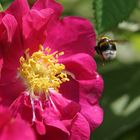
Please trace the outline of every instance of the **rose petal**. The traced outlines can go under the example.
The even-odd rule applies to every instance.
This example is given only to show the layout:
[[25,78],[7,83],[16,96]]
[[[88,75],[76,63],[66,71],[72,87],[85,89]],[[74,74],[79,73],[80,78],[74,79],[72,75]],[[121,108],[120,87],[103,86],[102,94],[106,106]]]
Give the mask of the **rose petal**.
[[97,101],[101,96],[103,90],[104,84],[103,80],[101,76],[97,74],[95,78],[88,80],[78,80],[78,81],[80,88],[80,93],[84,95],[81,96],[86,96],[85,100],[87,98],[88,98],[90,102],[90,97],[92,101],[92,98],[91,98],[93,94],[93,98],[95,94],[96,96],[97,94],[98,99],[97,97]]
[[46,133],[46,127],[43,122],[39,121],[36,120],[35,125],[36,128],[38,133],[41,135],[45,135]]
[[53,110],[55,109],[49,108],[47,109],[46,109],[43,117],[44,119],[44,123],[47,125],[46,128],[49,126],[54,127],[57,129],[59,129],[68,135],[69,135],[69,132],[60,119],[60,115],[59,117],[56,111]]
[[99,127],[103,120],[103,111],[99,106],[98,104],[93,106],[91,106],[91,105],[87,103],[83,103],[82,106],[82,110],[81,111],[82,115],[86,118],[89,123],[90,127],[92,131],[96,128]]
[[76,113],[80,111],[80,106],[75,102],[69,100],[65,98],[60,94],[58,93],[53,92],[55,91],[51,91],[50,96],[53,102],[56,107],[56,108],[60,113],[62,118],[65,119],[72,119],[76,114]]
[[66,17],[58,22],[54,27],[49,30],[48,29],[47,39],[45,45],[50,47],[53,51],[57,51],[61,52],[62,51],[68,56],[72,55],[76,53],[87,53],[91,55],[92,57],[94,54],[94,50],[93,48],[96,44],[96,40],[95,33],[90,22],[89,21],[82,18],[76,17]]
[[61,5],[57,2],[54,0],[37,0],[35,4],[33,5],[32,9],[37,9],[38,10],[42,9],[51,8],[54,10],[56,15],[59,16],[61,15],[63,9],[62,5]]
[[72,55],[68,57],[67,56],[66,58],[64,53],[64,58],[62,59],[60,59],[60,63],[63,63],[65,66],[67,71],[73,74],[74,74],[74,75],[77,80],[81,80],[94,79],[92,78],[96,77],[97,73],[96,72],[96,64],[93,58],[94,57],[92,57],[89,55],[85,53],[77,53],[79,54]]
[[69,81],[62,84],[61,85],[59,90],[62,95],[68,99],[73,100],[71,101],[79,102],[79,95],[80,97],[79,92],[79,83],[71,77],[69,77]]
[[21,29],[22,21],[22,17],[28,13],[29,11],[29,6],[27,0],[13,0],[15,1],[11,3],[9,7],[5,12],[6,13],[8,13],[14,16],[18,22]]
[[17,22],[15,18],[13,18],[15,17],[9,14],[6,14],[2,19],[2,23],[3,23],[7,31],[8,41],[9,42],[11,42],[14,34],[17,26]]
[[71,126],[71,133],[70,140],[89,140],[90,138],[90,128],[88,123],[86,119],[85,119],[79,112],[73,121],[72,125]]
[[24,89],[24,87],[22,86],[20,81],[15,81],[17,82],[6,83],[4,84],[0,83],[0,98],[3,100],[0,100],[0,104],[8,106],[15,100]]
[[0,135],[0,140],[26,140],[24,139],[29,140],[35,140],[35,136],[33,131],[29,125],[25,122],[23,120],[19,119],[12,118],[11,113],[8,108],[6,108],[2,106],[0,106],[0,130],[1,128]]
[[47,126],[47,130],[45,131],[48,132],[44,135],[36,135],[38,136],[37,139],[40,140],[68,140],[69,139],[68,134],[65,133],[59,129],[56,128],[51,126]]
[[48,22],[49,22],[51,17],[53,14],[53,10],[49,8],[48,9],[44,9],[39,11],[35,10],[31,10],[29,13],[24,16],[22,22],[23,22],[22,26],[24,39],[24,48],[30,48],[30,52],[31,50],[32,52],[36,50],[38,50],[38,46],[44,42],[46,37],[45,32],[47,29]]
[[35,140],[35,137],[33,131],[28,124],[21,120],[12,120],[14,121],[10,120],[12,121],[10,122],[6,125],[5,126],[3,129],[2,133],[1,131],[0,139],[3,140],[20,140],[18,139],[22,140],[26,140],[24,139],[29,140]]
[[2,129],[5,125],[11,118],[11,115],[8,109],[2,106],[0,106],[0,129]]

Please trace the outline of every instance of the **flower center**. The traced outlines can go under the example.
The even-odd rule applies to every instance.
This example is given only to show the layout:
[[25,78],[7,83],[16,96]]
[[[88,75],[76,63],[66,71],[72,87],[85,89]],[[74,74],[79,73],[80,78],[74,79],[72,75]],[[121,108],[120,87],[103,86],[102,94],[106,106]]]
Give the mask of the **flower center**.
[[[48,47],[45,49],[42,48],[44,47],[40,45],[39,51],[35,52],[30,56],[29,55],[29,49],[25,51],[25,56],[20,58],[20,66],[18,69],[19,73],[21,77],[24,81],[27,86],[28,90],[34,95],[30,95],[33,97],[36,97],[41,94],[39,93],[43,93],[47,94],[49,89],[49,88],[53,88],[54,90],[58,91],[58,89],[63,82],[69,81],[69,80],[65,71],[65,66],[62,64],[58,63],[58,57],[64,54],[63,52],[58,53],[57,51],[52,53],[49,52],[51,51]],[[37,93],[39,94],[34,94]]]

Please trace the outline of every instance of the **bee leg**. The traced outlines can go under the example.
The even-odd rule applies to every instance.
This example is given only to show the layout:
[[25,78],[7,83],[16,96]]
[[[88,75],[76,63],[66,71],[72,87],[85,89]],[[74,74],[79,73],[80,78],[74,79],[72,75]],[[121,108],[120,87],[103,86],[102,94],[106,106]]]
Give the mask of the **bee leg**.
[[100,54],[100,51],[97,46],[95,46],[95,50],[97,54]]
[[104,66],[105,63],[105,59],[104,58],[100,53],[99,56],[102,62],[102,66]]

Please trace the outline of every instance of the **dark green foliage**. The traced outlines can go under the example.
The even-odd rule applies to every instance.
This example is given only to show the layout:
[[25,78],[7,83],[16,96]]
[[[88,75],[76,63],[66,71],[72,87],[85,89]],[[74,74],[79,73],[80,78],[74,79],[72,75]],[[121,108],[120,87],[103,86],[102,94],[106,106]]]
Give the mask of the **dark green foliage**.
[[[140,140],[140,134],[139,136],[140,129],[140,125],[139,127],[140,121],[140,90],[139,86],[140,82],[140,73],[139,69],[140,67],[140,63],[128,64],[130,65],[123,64],[116,61],[111,63],[107,64],[99,69],[104,79],[105,85],[105,87],[101,101],[102,106],[104,109],[104,113],[105,113],[104,117],[104,121],[100,128],[96,129],[92,136],[91,140]],[[114,106],[116,102],[116,108],[112,107]],[[128,131],[130,133],[125,133]]]
[[105,32],[116,26],[122,21],[128,18],[128,17],[136,6],[138,0],[95,0],[93,1],[94,17],[94,23],[98,34]]
[[3,5],[7,4],[12,2],[14,0],[0,0],[0,3]]
[[7,8],[8,6],[13,0],[0,0],[0,5],[3,7],[1,8],[0,9],[1,12],[3,8],[3,10]]

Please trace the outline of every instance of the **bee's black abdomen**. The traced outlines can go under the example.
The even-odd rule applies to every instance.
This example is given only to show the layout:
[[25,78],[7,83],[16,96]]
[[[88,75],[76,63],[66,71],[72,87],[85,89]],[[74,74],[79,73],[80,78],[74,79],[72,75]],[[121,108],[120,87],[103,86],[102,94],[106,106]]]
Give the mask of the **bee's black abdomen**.
[[116,45],[113,43],[107,43],[109,44],[105,44],[100,47],[100,50],[101,52],[109,50],[116,51]]

